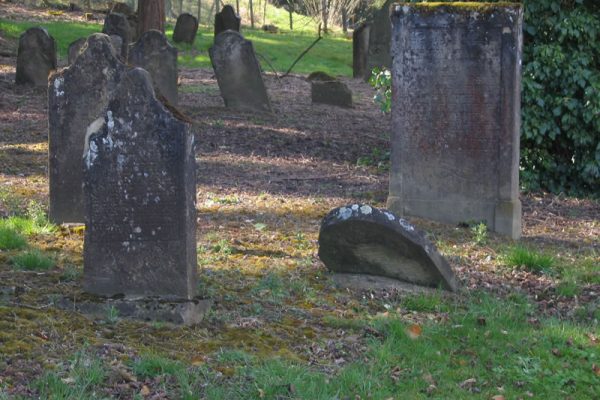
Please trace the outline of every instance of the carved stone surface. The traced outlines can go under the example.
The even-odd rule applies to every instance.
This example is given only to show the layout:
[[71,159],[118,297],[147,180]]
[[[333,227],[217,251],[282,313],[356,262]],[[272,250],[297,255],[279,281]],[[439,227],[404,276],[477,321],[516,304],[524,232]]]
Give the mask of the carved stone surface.
[[16,73],[16,84],[31,84],[35,86],[47,86],[49,73],[57,68],[56,43],[53,37],[49,35],[45,29],[40,27],[32,27],[22,34],[19,39]]
[[87,40],[87,38],[79,38],[71,43],[68,48],[68,64],[71,65],[79,54],[85,44]]
[[521,233],[521,208],[518,193],[522,27],[522,9],[518,6],[504,6],[493,3],[475,9],[452,5],[424,6],[404,4],[395,6],[393,14],[392,71],[393,92],[392,109],[392,151],[388,208],[402,215],[414,215],[450,223],[465,221],[485,221],[490,229],[518,239]]
[[364,78],[370,76],[370,71],[367,70],[367,60],[369,44],[370,26],[366,24],[362,24],[361,26],[354,30],[353,35],[353,78]]
[[129,64],[140,67],[146,70],[150,73],[155,91],[166,98],[169,103],[176,106],[178,103],[178,98],[177,81],[178,77],[177,60],[177,49],[170,44],[165,36],[162,32],[155,30],[151,30],[142,34],[141,38],[132,46],[129,52]]
[[198,23],[197,18],[188,13],[182,13],[177,19],[173,34],[173,41],[177,43],[182,42],[192,44],[194,41],[197,33],[198,27]]
[[252,42],[246,40],[237,32],[229,30],[216,36],[214,44],[209,50],[212,65],[216,75],[221,94],[227,107],[250,111],[271,112],[271,106],[261,74],[261,69],[255,54]]
[[456,290],[457,286],[454,274],[450,266],[426,237],[410,223],[388,211],[361,204],[354,204],[334,209],[322,221],[319,237],[319,256],[328,269],[339,273],[377,275],[428,287],[442,287],[449,290]]
[[311,98],[313,103],[319,103],[339,106],[342,107],[351,108],[353,104],[352,101],[352,92],[346,85],[338,79],[323,72],[314,72],[308,76],[308,79],[311,83]]
[[390,6],[396,1],[392,0],[387,0],[383,6],[375,14],[372,23],[370,24],[368,48],[366,63],[365,80],[369,79],[372,69],[376,67],[380,67],[390,68],[392,61],[390,53],[391,38],[392,32],[390,17]]
[[97,295],[163,296],[193,299],[196,288],[196,254],[195,169],[194,136],[189,132],[187,124],[175,117],[155,97],[149,74],[144,69],[134,68],[126,73],[104,113],[88,127],[84,161],[84,198],[86,227],[84,245],[84,290]]
[[227,30],[232,30],[238,32],[240,31],[241,18],[236,15],[234,8],[230,5],[225,5],[221,11],[215,15],[214,29],[214,33],[215,39],[218,34],[226,31]]
[[109,13],[105,19],[103,28],[102,33],[109,35],[117,35],[121,37],[122,43],[120,51],[121,57],[126,61],[128,57],[129,42],[130,43],[132,39],[131,28],[126,16],[120,13]]
[[49,147],[49,218],[53,223],[84,222],[82,188],[82,169],[81,164],[87,127],[103,113],[117,85],[126,69],[125,65],[120,62],[108,36],[103,34],[93,34],[88,39],[83,51],[70,67],[61,70],[50,77],[48,91]]

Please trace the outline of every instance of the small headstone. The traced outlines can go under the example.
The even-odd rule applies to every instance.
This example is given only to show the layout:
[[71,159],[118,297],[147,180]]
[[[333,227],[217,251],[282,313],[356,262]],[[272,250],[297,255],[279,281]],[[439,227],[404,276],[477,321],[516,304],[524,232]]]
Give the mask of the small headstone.
[[308,79],[311,83],[311,94],[312,102],[339,106],[348,108],[352,108],[352,93],[346,84],[345,84],[338,79],[323,72],[314,72],[308,76]]
[[88,38],[83,50],[70,67],[61,70],[50,77],[48,89],[49,165],[49,219],[55,223],[84,223],[82,185],[82,177],[81,158],[83,153],[87,127],[103,113],[116,87],[126,69],[125,65],[120,62],[108,36],[103,34],[93,34]]
[[226,31],[227,30],[232,30],[238,32],[240,31],[241,18],[236,15],[234,8],[230,5],[225,5],[219,13],[215,14],[214,31],[214,35],[216,39],[218,34]]
[[275,25],[271,24],[265,24],[267,25],[263,25],[261,29],[266,32],[275,34],[279,32],[279,28]]
[[209,50],[212,65],[216,75],[221,94],[227,107],[235,108],[243,110],[270,112],[271,106],[262,77],[260,67],[253,48],[252,42],[244,39],[240,33],[230,30],[217,35],[213,46]]
[[129,62],[131,65],[141,67],[150,73],[156,93],[165,97],[169,103],[176,106],[178,102],[177,81],[178,77],[177,62],[177,49],[170,44],[164,34],[157,30],[151,30],[142,34],[141,38],[131,47],[129,54]]
[[197,261],[196,257],[195,166],[194,136],[189,131],[187,124],[176,118],[156,99],[148,72],[138,67],[126,73],[103,115],[89,125],[83,162],[85,218],[86,225],[84,245],[84,290],[96,295],[157,296],[168,298],[192,299],[195,295]]
[[364,78],[368,75],[370,75],[370,71],[367,70],[367,64],[366,66],[368,51],[370,26],[366,24],[363,24],[353,31],[353,78]]
[[71,65],[79,54],[85,44],[87,40],[87,38],[79,38],[70,44],[68,48],[68,64]]
[[375,13],[372,23],[370,23],[369,40],[367,50],[366,69],[364,78],[367,80],[371,77],[371,71],[376,67],[380,68],[384,67],[389,69],[391,66],[390,46],[392,33],[390,17],[390,7],[396,0],[387,0],[383,6]]
[[112,13],[119,13],[124,15],[128,17],[134,14],[134,10],[127,4],[122,2],[115,2],[112,7],[110,11]]
[[426,237],[410,223],[388,211],[361,204],[353,204],[332,210],[322,221],[319,236],[319,256],[327,268],[337,273],[375,275],[391,278],[418,285],[430,287],[440,287],[453,291],[457,288],[455,276],[450,266]]
[[57,68],[56,43],[53,37],[49,35],[45,29],[40,27],[31,27],[20,36],[17,56],[16,79],[16,84],[32,84],[35,86],[48,86],[48,74]]
[[126,16],[120,13],[109,13],[105,19],[103,28],[102,33],[109,35],[116,35],[122,38],[122,43],[120,51],[121,57],[126,61],[128,57],[128,51],[130,41],[131,43],[132,34],[131,36],[130,26]]
[[198,21],[195,17],[188,13],[182,13],[177,19],[173,34],[173,40],[176,44],[182,42],[192,44],[194,41],[197,33],[198,27]]
[[392,14],[393,30],[392,52],[393,56],[392,79],[393,88],[392,111],[391,166],[388,208],[401,215],[414,215],[445,222],[485,221],[489,229],[517,239],[521,233],[521,205],[518,197],[522,22],[522,10],[519,5],[483,4],[474,9],[448,3],[433,5],[406,4],[395,6]]

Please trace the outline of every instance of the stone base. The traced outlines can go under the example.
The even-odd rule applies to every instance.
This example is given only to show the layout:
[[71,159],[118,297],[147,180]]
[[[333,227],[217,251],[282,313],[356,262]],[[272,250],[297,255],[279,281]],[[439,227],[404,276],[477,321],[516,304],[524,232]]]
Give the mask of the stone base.
[[[442,292],[437,289],[433,288],[409,283],[386,277],[380,276],[361,274],[333,273],[332,278],[337,286],[343,288],[347,288],[355,290],[396,290],[409,293],[420,293],[431,294],[435,292]],[[446,293],[448,291],[442,291]]]
[[110,309],[114,307],[116,316],[120,318],[125,318],[143,321],[154,321],[165,322],[180,325],[192,325],[200,323],[212,305],[213,301],[209,299],[195,299],[189,300],[152,297],[136,298],[107,298],[87,295],[82,299],[63,298],[55,304],[60,308],[69,311],[75,311],[90,317],[100,319],[106,319]]
[[508,236],[515,240],[521,237],[522,230],[521,221],[522,209],[520,200],[508,201],[498,203],[495,208],[495,212],[494,231]]

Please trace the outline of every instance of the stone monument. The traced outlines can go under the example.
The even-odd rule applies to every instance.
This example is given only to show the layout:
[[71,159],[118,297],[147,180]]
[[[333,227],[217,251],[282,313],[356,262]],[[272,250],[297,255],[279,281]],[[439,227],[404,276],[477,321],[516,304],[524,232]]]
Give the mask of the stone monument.
[[143,33],[139,40],[132,46],[129,52],[129,63],[134,66],[140,67],[149,72],[152,79],[153,85],[156,93],[164,96],[170,104],[176,106],[178,102],[177,79],[178,81],[177,58],[177,49],[170,44],[164,34],[157,30],[150,30]]
[[363,24],[353,31],[353,78],[364,78],[370,76],[370,71],[367,71],[367,59],[369,44],[370,26],[366,24]]
[[198,21],[195,17],[188,13],[182,13],[177,19],[173,34],[173,41],[176,43],[185,42],[183,43],[193,44],[197,33],[198,27]]
[[120,52],[122,59],[127,61],[128,57],[129,44],[132,40],[132,37],[130,25],[126,16],[120,13],[109,13],[105,19],[103,28],[102,33],[109,35],[117,35],[121,37],[122,41]]
[[84,289],[93,294],[107,296],[119,295],[148,297],[153,296],[190,300],[196,295],[196,258],[195,163],[194,138],[186,123],[178,119],[155,97],[149,74],[144,69],[134,68],[125,74],[103,114],[88,126],[83,162],[85,219],[86,225],[84,248]]
[[311,97],[312,103],[319,103],[339,106],[341,107],[350,108],[353,106],[352,93],[345,83],[334,77],[326,73],[319,71],[311,73],[308,77],[308,79],[311,83]]
[[252,42],[245,40],[240,33],[229,30],[217,35],[213,46],[208,50],[222,96],[226,107],[236,108],[241,110],[271,112],[271,106],[262,77],[261,69],[255,54]]
[[381,68],[391,68],[391,59],[390,50],[392,31],[390,17],[390,8],[395,0],[387,0],[383,6],[376,12],[370,25],[366,61],[365,80],[369,79],[371,75],[371,71],[376,67]]
[[241,18],[236,15],[234,8],[230,5],[225,5],[219,13],[215,14],[214,31],[215,39],[218,34],[227,30],[232,30],[238,32],[240,31]]
[[48,86],[48,74],[57,68],[56,43],[53,37],[49,35],[45,29],[40,27],[33,27],[28,29],[20,36],[17,55],[16,80],[16,84],[31,84],[35,86]]
[[470,3],[402,4],[392,10],[393,33],[392,50],[393,59],[392,146],[388,208],[400,215],[414,215],[445,222],[485,221],[489,229],[517,239],[521,233],[521,205],[518,197],[522,23],[522,8],[518,5]]
[[88,39],[83,51],[70,67],[61,70],[50,77],[48,90],[49,158],[49,219],[55,223],[84,223],[81,158],[83,153],[87,127],[103,113],[116,87],[126,69],[125,65],[120,62],[108,36],[103,34],[93,34]]

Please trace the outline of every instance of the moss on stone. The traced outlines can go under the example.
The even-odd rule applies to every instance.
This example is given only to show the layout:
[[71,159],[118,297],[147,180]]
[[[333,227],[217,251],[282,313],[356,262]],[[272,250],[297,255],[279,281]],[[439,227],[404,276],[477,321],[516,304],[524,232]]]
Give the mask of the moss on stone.
[[456,13],[462,12],[467,13],[474,12],[487,13],[497,11],[501,9],[509,9],[516,10],[521,7],[521,3],[511,2],[498,2],[494,3],[490,2],[433,2],[419,3],[400,2],[392,4],[392,9],[396,6],[406,6],[417,9],[421,12],[433,12],[440,11]]

